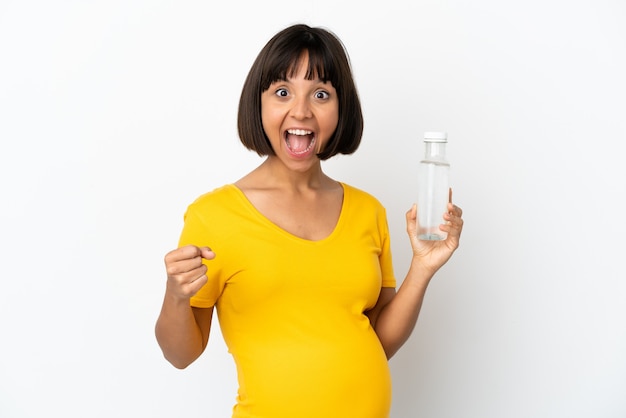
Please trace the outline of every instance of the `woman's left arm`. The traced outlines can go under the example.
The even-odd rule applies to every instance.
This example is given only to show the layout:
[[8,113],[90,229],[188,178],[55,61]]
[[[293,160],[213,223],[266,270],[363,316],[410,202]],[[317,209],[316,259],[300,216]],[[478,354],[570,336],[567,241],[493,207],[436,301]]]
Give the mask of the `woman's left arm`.
[[384,349],[388,359],[392,357],[411,335],[417,320],[429,282],[437,271],[447,262],[458,247],[463,224],[462,210],[458,207],[449,202],[448,211],[444,216],[446,223],[439,227],[448,234],[446,239],[442,241],[425,241],[417,239],[417,208],[415,204],[406,214],[407,229],[413,252],[411,263],[407,274],[397,293],[394,288],[382,288],[379,298],[375,307],[366,313]]

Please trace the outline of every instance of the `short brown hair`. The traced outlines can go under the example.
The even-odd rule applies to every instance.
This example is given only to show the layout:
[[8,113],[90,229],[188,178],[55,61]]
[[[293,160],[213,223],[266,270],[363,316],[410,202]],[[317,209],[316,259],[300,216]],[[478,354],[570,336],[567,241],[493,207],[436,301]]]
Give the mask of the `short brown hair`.
[[243,87],[239,103],[238,118],[238,130],[240,139],[245,147],[262,156],[275,154],[262,126],[261,109],[261,95],[274,81],[285,80],[297,70],[300,58],[304,51],[308,51],[309,61],[306,76],[308,80],[318,77],[325,82],[329,81],[338,93],[339,115],[337,128],[324,149],[317,155],[321,160],[325,160],[337,154],[350,154],[356,151],[359,146],[363,131],[363,116],[359,97],[353,78],[347,51],[338,37],[326,29],[312,27],[302,24],[296,24],[280,31],[270,39],[258,55],[249,72]]

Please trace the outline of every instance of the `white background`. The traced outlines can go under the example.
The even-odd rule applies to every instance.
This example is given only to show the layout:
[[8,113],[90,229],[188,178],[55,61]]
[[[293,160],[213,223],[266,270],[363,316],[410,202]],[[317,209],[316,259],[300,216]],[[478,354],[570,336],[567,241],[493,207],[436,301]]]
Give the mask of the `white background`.
[[402,280],[410,257],[403,216],[415,199],[415,169],[422,152],[421,135],[426,130],[447,130],[456,203],[464,209],[466,223],[460,249],[432,282],[415,333],[391,362],[394,382],[393,418],[419,417],[436,418],[626,418],[625,181],[624,143],[626,139],[626,4],[619,0],[528,0],[523,2],[443,0],[361,2],[268,0],[262,2],[154,1],[1,1],[0,6],[0,264],[0,417],[228,417],[235,397],[235,370],[216,326],[207,352],[185,371],[176,370],[163,359],[152,332],[164,290],[163,255],[176,245],[185,207],[201,193],[238,179],[262,161],[240,145],[236,133],[236,109],[244,77],[260,49],[275,32],[292,23],[302,22],[331,28],[347,45],[363,104],[366,127],[362,145],[355,155],[338,157],[324,164],[329,175],[373,193],[388,209],[396,274]]

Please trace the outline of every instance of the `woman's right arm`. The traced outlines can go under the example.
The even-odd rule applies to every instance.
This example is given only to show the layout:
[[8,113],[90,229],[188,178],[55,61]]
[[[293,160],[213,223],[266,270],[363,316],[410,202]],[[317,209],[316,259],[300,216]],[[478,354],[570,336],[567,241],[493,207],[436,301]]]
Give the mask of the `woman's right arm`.
[[190,306],[190,299],[208,280],[206,275],[207,267],[202,263],[203,259],[212,260],[216,255],[207,247],[198,247],[190,245],[169,252],[165,257],[167,276],[167,285],[162,308],[155,327],[156,338],[166,359],[175,367],[182,369],[188,366],[200,356],[207,345],[211,324],[213,308],[195,308]]

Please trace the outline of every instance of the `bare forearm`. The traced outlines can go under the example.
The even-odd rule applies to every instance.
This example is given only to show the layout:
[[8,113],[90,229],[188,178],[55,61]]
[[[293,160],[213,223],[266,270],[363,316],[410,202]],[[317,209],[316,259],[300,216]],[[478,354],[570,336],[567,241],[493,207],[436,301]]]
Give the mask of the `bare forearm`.
[[205,345],[202,333],[197,323],[192,309],[187,301],[175,298],[166,292],[161,312],[156,324],[155,331],[157,340],[166,359],[173,365],[178,368],[185,368],[199,357],[203,351]]
[[395,296],[391,300],[381,311],[376,321],[375,328],[377,334],[382,344],[388,358],[391,358],[409,338],[416,324],[423,302],[427,287],[433,274],[426,271],[413,261],[406,277]]
[[441,230],[449,234],[444,241],[423,241],[418,239],[417,206],[415,205],[406,213],[407,231],[413,252],[413,256],[409,270],[406,277],[397,293],[382,290],[379,300],[369,316],[372,324],[382,344],[388,358],[392,357],[399,348],[407,341],[413,330],[420,312],[428,284],[434,275],[448,260],[458,247],[460,235],[463,225],[462,210],[450,201],[447,213],[442,216],[446,223],[440,226]]

